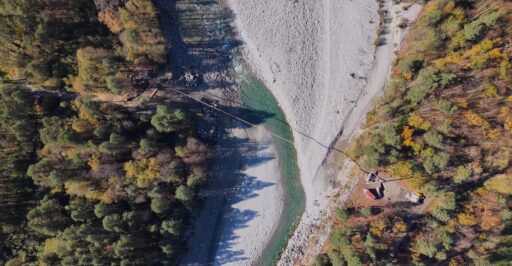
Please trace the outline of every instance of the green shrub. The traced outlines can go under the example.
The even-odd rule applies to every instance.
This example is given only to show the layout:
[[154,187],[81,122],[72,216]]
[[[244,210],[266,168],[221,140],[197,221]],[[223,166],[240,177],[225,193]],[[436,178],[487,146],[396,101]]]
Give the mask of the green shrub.
[[438,9],[428,12],[423,16],[422,17],[420,23],[425,26],[435,26],[442,21],[444,15],[442,10],[439,10]]
[[414,105],[420,102],[426,98],[427,94],[426,90],[422,88],[418,87],[417,87],[410,88],[405,97],[406,100],[408,100]]
[[142,155],[146,157],[150,157],[156,154],[157,151],[158,153],[159,148],[157,144],[154,141],[144,138],[140,140],[139,145],[139,150]]
[[440,152],[442,153],[435,154],[430,158],[425,159],[425,160],[422,165],[424,169],[427,174],[432,174],[438,171],[443,171],[448,166],[449,160],[449,154],[445,152]]
[[115,76],[107,76],[106,80],[107,88],[112,92],[116,94],[119,94],[121,91],[123,86],[121,80]]
[[435,244],[424,236],[420,236],[420,238],[419,236],[414,244],[413,249],[413,250],[417,252],[430,258],[434,257],[437,251]]
[[[446,135],[449,134],[452,130],[453,129],[451,125],[451,121],[448,119],[444,119],[446,120],[443,120],[437,129],[441,132]],[[455,108],[456,110],[456,107]]]
[[361,260],[358,255],[354,250],[352,247],[346,247],[341,250],[341,252],[343,256],[347,262],[347,265],[352,266],[357,266],[362,265],[361,262]]
[[509,81],[512,79],[511,68],[510,63],[508,58],[504,58],[500,63],[498,68],[499,78],[502,80]]
[[416,73],[422,68],[423,64],[423,59],[416,57],[407,57],[400,60],[397,65],[398,70],[399,70],[403,73],[409,73],[414,74]]
[[438,251],[435,256],[435,258],[439,261],[443,261],[447,259],[447,255],[446,252],[442,251]]
[[[493,265],[491,262],[484,258],[478,253],[473,250],[469,250],[467,254],[467,257],[471,258],[473,262],[473,265],[480,266]],[[507,265],[508,263],[508,262],[504,264],[501,265]]]
[[453,177],[455,182],[457,183],[461,183],[465,181],[471,176],[473,172],[471,168],[468,166],[459,166],[456,170],[454,177]]
[[378,47],[379,46],[383,45],[384,44],[382,38],[378,37],[373,41],[373,45]]
[[187,180],[187,186],[191,187],[195,187],[204,183],[205,179],[203,175],[195,174],[193,174],[189,176]]
[[448,36],[453,37],[461,28],[461,24],[458,20],[453,17],[449,17],[451,18],[446,19],[441,26],[441,28],[442,32],[446,34]]
[[339,251],[335,250],[330,250],[327,255],[328,255],[329,258],[332,265],[333,266],[342,266],[346,265],[346,262],[342,255]]
[[182,185],[176,189],[175,196],[177,200],[184,201],[184,202],[193,200],[195,194],[193,190],[187,186]]
[[111,232],[118,232],[122,231],[122,219],[120,215],[118,214],[109,214],[111,215],[106,215],[102,220],[102,224],[104,229]]
[[433,157],[434,163],[438,169],[442,171],[443,170],[447,168],[450,158],[449,154],[445,152],[440,152],[442,153],[439,153]]
[[158,105],[156,113],[151,119],[151,123],[157,131],[162,132],[172,132],[177,130],[181,127],[183,123],[182,123],[185,117],[184,113],[179,109],[178,109],[173,112],[171,108],[165,105]]
[[452,236],[445,231],[441,231],[437,233],[437,237],[444,249],[448,250],[451,248],[454,241]]
[[397,77],[390,79],[388,86],[388,90],[390,94],[394,93],[396,91],[403,91],[407,84],[407,82],[402,78],[400,77],[396,78]]
[[484,186],[488,189],[504,194],[512,195],[512,175],[508,174],[501,174],[493,177],[488,180],[484,183]]
[[456,112],[458,108],[455,106],[450,103],[452,102],[442,99],[438,101],[437,105],[437,109],[441,112],[446,115],[450,115]]
[[448,222],[450,218],[450,214],[449,211],[452,211],[456,209],[457,205],[456,199],[455,197],[455,193],[451,192],[447,192],[449,193],[445,193],[441,196],[441,200],[440,202],[433,211],[432,214],[435,218],[442,222]]
[[492,12],[477,19],[465,25],[463,29],[463,35],[466,42],[473,43],[479,40],[489,28],[493,27],[497,22],[502,15],[500,12]]
[[383,140],[383,144],[395,147],[399,147],[400,145],[401,138],[400,137],[396,132],[396,127],[392,125],[385,125],[380,131]]
[[336,216],[338,220],[342,221],[346,221],[348,218],[349,217],[347,212],[346,209],[343,209],[339,208],[337,209],[336,210]]
[[[439,70],[431,66],[424,68],[419,71],[417,79],[414,81],[415,85],[424,89],[428,91],[428,92],[432,92],[435,89],[441,86],[441,75],[439,75]],[[444,85],[445,83],[449,81],[444,81]]]
[[365,216],[370,216],[372,215],[372,211],[371,207],[362,207],[364,208],[360,208],[360,210],[359,210],[362,215]]
[[334,247],[339,248],[346,246],[350,244],[350,240],[349,240],[352,234],[352,229],[347,227],[344,227],[340,228],[334,228],[329,238],[330,243],[334,246]]
[[422,33],[417,35],[421,36],[421,39],[414,40],[418,43],[417,47],[420,52],[426,52],[435,53],[441,45],[442,41],[439,35],[436,31],[436,30],[430,27],[426,27],[422,29],[421,28]]
[[430,158],[429,158],[425,160],[422,165],[424,169],[427,174],[433,174],[436,170],[433,160]]
[[356,149],[356,154],[357,158],[364,157],[363,163],[365,167],[370,168],[374,168],[378,166],[380,162],[381,155],[381,151],[384,152],[384,148],[381,143],[376,143],[378,144],[371,144],[361,148]]
[[443,73],[439,74],[439,70],[435,68],[430,66],[420,70],[417,77],[413,83],[414,86],[408,91],[405,98],[411,102],[412,104],[416,104],[420,102],[425,99],[428,94],[433,92],[438,87],[447,85],[454,81],[455,77],[454,75],[447,74],[443,75]]
[[488,82],[484,82],[482,85],[482,88],[483,86],[485,96],[490,97],[497,97],[498,95],[497,87],[494,85]]
[[433,147],[440,148],[444,147],[443,146],[443,138],[441,134],[434,130],[430,130],[422,136],[424,137],[424,138],[427,144]]
[[457,204],[456,195],[454,192],[447,192],[442,195],[442,200],[438,207],[448,210],[454,210],[457,208]]
[[330,266],[331,264],[330,259],[327,255],[323,254],[318,254],[320,255],[316,255],[313,260],[312,266]]
[[390,149],[385,155],[384,159],[385,159],[386,164],[393,164],[397,162],[398,160],[399,153],[398,150],[394,149]]
[[372,233],[368,233],[366,237],[366,239],[363,245],[365,249],[365,253],[370,257],[372,261],[376,261],[377,258],[375,250],[378,247],[376,239],[370,234]]
[[437,208],[432,211],[432,216],[439,220],[439,221],[447,223],[450,219],[450,216],[448,212],[445,209]]
[[430,158],[432,158],[435,154],[435,150],[433,148],[429,147],[428,147],[424,149],[423,149],[420,154],[421,158],[425,159]]
[[376,248],[378,246],[377,243],[376,239],[373,237],[371,233],[368,233],[366,237],[366,239],[363,245],[364,245],[365,248]]
[[475,21],[475,22],[464,25],[463,34],[466,42],[474,42],[480,38],[483,32],[487,29],[486,25],[477,21]]
[[457,77],[455,74],[447,72],[442,72],[439,76],[439,85],[442,87],[446,87],[452,84],[456,81]]

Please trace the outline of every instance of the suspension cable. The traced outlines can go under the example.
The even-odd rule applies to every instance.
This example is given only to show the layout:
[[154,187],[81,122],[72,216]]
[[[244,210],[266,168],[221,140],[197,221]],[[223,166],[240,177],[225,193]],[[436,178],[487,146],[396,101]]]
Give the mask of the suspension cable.
[[[242,118],[221,109],[200,99],[198,99],[178,89],[159,83],[167,89],[169,89],[179,94],[203,105],[207,106],[212,109],[224,114],[249,126],[256,127],[257,125],[246,120]],[[343,155],[351,161],[355,163],[360,170],[366,173],[370,173],[364,169],[357,160],[353,158],[345,151],[338,149],[334,147],[329,147],[323,144],[288,125],[291,130],[307,137],[315,142],[320,146],[324,147],[329,151],[334,151],[339,153]],[[286,142],[289,144],[294,145],[293,141],[282,136],[272,131],[267,128],[264,129],[273,136]]]

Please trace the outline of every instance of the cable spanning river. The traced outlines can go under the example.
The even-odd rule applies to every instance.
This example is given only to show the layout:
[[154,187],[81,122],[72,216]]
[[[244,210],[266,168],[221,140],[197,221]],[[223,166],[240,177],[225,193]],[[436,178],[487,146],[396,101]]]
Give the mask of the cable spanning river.
[[178,83],[185,74],[196,76],[201,81],[199,86],[185,88],[189,94],[218,101],[221,109],[257,125],[249,127],[229,117],[218,114],[214,125],[219,133],[209,184],[204,189],[204,206],[197,215],[188,245],[188,253],[181,262],[185,265],[210,264],[217,265],[271,265],[276,263],[305,207],[304,193],[300,182],[296,151],[293,145],[282,139],[293,140],[293,136],[284,114],[272,94],[247,69],[240,61],[237,51],[242,46],[232,28],[234,18],[232,12],[219,1],[180,0],[176,1],[160,0],[155,1],[160,10],[163,30],[170,46],[170,70]]
[[[279,224],[271,240],[267,245],[259,261],[259,265],[271,265],[276,263],[289,238],[293,232],[294,227],[300,216],[304,212],[305,206],[304,193],[300,182],[296,151],[294,146],[287,142],[278,138],[274,138],[274,142],[280,159],[281,181],[284,188],[284,208],[280,218]],[[293,135],[283,112],[275,99],[268,89],[250,73],[243,71],[243,67],[239,67],[237,74],[238,78],[237,80],[241,87],[243,103],[256,110],[264,110],[273,114],[275,116],[265,122],[265,127],[272,132],[287,139],[293,139]]]

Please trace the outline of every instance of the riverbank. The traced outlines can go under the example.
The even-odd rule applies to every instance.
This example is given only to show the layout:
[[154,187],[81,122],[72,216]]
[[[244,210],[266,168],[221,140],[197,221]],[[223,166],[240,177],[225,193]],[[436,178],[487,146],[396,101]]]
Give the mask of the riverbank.
[[[230,186],[225,198],[225,202],[217,238],[214,242],[211,261],[216,265],[252,265],[256,262],[278,226],[283,208],[283,189],[281,183],[281,177],[279,165],[279,158],[272,137],[266,130],[264,124],[255,127],[230,129],[230,142],[235,143],[239,140],[237,149],[241,151],[239,161],[243,163],[238,174],[234,171],[236,186]],[[240,144],[251,146],[248,150],[240,146]],[[226,180],[226,175],[217,177]],[[230,161],[231,164],[235,163],[236,159]],[[228,146],[233,144],[226,144],[224,148]]]
[[374,1],[267,1],[263,0],[253,1],[228,0],[235,14],[235,24],[244,43],[244,56],[257,74],[277,98],[293,128],[296,144],[302,184],[306,193],[306,210],[280,261],[281,265],[289,265],[299,259],[305,251],[310,238],[328,212],[332,195],[339,191],[330,184],[348,183],[341,178],[346,175],[341,169],[339,154],[328,153],[330,147],[338,147],[341,140],[347,141],[357,129],[371,105],[371,101],[382,91],[386,83],[394,56],[394,49],[399,46],[405,31],[398,27],[402,17],[414,18],[419,9],[413,6],[409,11],[402,10],[403,5],[394,5],[390,0],[384,2],[382,7],[387,13],[386,28],[383,45],[376,51],[373,42],[376,37],[376,29],[379,24],[378,3]]
[[[290,236],[293,232],[298,221],[305,208],[305,198],[303,189],[301,185],[298,166],[297,165],[297,152],[293,144],[293,135],[283,111],[272,94],[254,75],[248,71],[246,66],[242,62],[237,69],[238,83],[241,87],[241,94],[245,107],[258,111],[273,114],[265,122],[265,129],[273,134],[273,141],[279,157],[279,168],[281,175],[280,182],[283,188],[283,205],[286,206],[280,213],[275,212],[274,215],[278,218],[276,228],[270,239],[260,237],[258,240],[266,240],[262,244],[263,249],[255,265],[275,265],[279,259],[282,250],[286,245]],[[279,204],[270,202],[271,205],[265,205],[269,202],[264,201],[260,203],[270,209],[274,208],[273,204]],[[253,228],[247,228],[250,232]],[[268,223],[274,220],[264,222]]]
[[[186,265],[200,265],[204,264],[223,265],[253,265],[258,261],[267,245],[280,225],[285,201],[282,183],[282,172],[287,173],[282,168],[281,151],[272,136],[267,129],[266,117],[273,114],[261,114],[234,104],[230,112],[248,121],[257,123],[253,126],[248,126],[238,121],[221,116],[216,123],[219,130],[210,180],[207,187],[202,190],[202,200],[204,204],[194,221],[192,234],[188,242],[188,251],[181,264]],[[207,90],[212,95],[216,95],[222,90]],[[228,104],[220,100],[219,105]],[[225,105],[222,109],[229,110]]]
[[373,40],[376,36],[375,31],[378,23],[377,4],[374,0],[356,1],[271,1],[259,0],[253,1],[227,0],[235,14],[235,24],[244,43],[243,55],[254,71],[274,95],[284,111],[291,126],[295,129],[294,138],[297,150],[301,179],[306,195],[306,213],[316,210],[325,198],[321,195],[327,191],[329,180],[322,178],[315,179],[316,174],[328,152],[328,148],[341,130],[343,122],[365,84],[364,78],[371,69],[374,51]]
[[[241,102],[258,103],[258,95],[265,94],[265,88],[253,88],[257,91],[248,91],[246,99],[242,96],[244,90],[251,90],[251,84],[242,84],[234,70],[234,49],[237,42],[231,30],[231,12],[219,1],[180,0],[170,1],[161,0],[156,2],[160,10],[163,28],[168,42],[172,44],[170,61],[174,63],[172,70],[177,83],[183,82],[182,75],[189,73],[199,79],[198,86],[190,86],[182,89],[197,99],[207,98],[221,109],[251,122],[254,126],[249,126],[238,120],[212,110],[204,111],[205,115],[214,117],[211,126],[204,125],[207,131],[216,127],[216,142],[210,178],[206,187],[202,189],[200,195],[203,205],[193,221],[191,233],[187,245],[187,252],[181,261],[181,265],[253,265],[260,259],[265,249],[280,228],[287,187],[282,187],[283,175],[296,177],[296,173],[289,173],[285,166],[290,163],[281,160],[284,149],[273,138],[266,128],[274,126],[269,122],[271,118],[279,117],[285,122],[284,116],[275,101],[265,98],[265,106],[253,105],[249,108]],[[294,160],[291,165],[297,166]],[[289,130],[285,123],[284,128]],[[284,158],[293,158],[288,155]]]
[[[362,170],[355,163],[339,152],[330,152],[317,174],[316,178],[326,178],[332,181],[322,206],[302,220],[281,259],[280,264],[285,265],[295,264],[304,265],[310,262],[311,257],[319,253],[330,233],[332,226],[333,217],[337,208],[344,205],[356,186],[358,179],[353,177]],[[344,122],[342,130],[333,148],[340,151],[346,150],[352,140],[360,134],[360,130],[368,112],[385,90],[392,67],[392,63],[408,32],[408,28],[399,27],[405,21],[413,22],[423,7],[417,4],[394,4],[392,0],[382,1],[380,9],[384,14],[384,33],[380,36],[382,43],[375,51],[375,60],[367,79],[368,81],[357,100],[356,104]]]

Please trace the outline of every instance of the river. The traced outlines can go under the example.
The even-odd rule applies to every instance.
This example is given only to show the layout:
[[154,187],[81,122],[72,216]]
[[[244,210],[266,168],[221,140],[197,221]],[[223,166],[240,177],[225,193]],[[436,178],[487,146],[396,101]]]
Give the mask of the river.
[[[297,165],[297,154],[293,145],[280,138],[293,140],[293,136],[284,114],[279,105],[268,89],[252,75],[240,61],[237,51],[241,44],[231,27],[233,18],[229,9],[223,5],[221,0],[215,1],[185,0],[157,0],[155,2],[160,11],[163,31],[168,43],[172,46],[170,50],[170,59],[171,65],[169,69],[177,80],[186,72],[192,72],[204,79],[200,86],[189,89],[189,93],[201,97],[221,98],[226,95],[238,94],[238,97],[230,98],[242,100],[242,104],[222,105],[225,110],[251,121],[258,121],[269,131],[281,137],[274,137],[272,142],[277,152],[280,174],[279,181],[283,191],[282,203],[284,207],[271,238],[261,251],[256,264],[263,265],[272,265],[276,263],[305,208],[305,199]],[[247,166],[247,160],[244,156],[252,153],[253,145],[242,140],[223,135],[233,128],[239,127],[240,122],[220,116],[216,123],[220,132],[212,168],[212,176],[205,188],[203,209],[196,215],[193,229],[188,244],[188,251],[182,263],[186,265],[201,264],[223,265],[225,260],[219,260],[219,251],[225,244],[225,235],[233,234],[225,230],[234,230],[226,226],[228,218],[233,216],[232,199],[245,196],[236,193],[248,193],[240,188],[248,177],[240,174]],[[241,227],[247,226],[247,220],[258,215],[257,213],[246,217]],[[243,251],[228,255],[243,257]],[[245,265],[244,260],[240,260],[236,265]],[[267,114],[261,120],[261,113]]]
[[[299,176],[299,171],[297,165],[297,153],[295,147],[288,142],[274,136],[274,142],[279,156],[281,175],[281,180],[284,191],[284,208],[280,218],[279,224],[274,235],[263,252],[258,264],[261,265],[272,265],[277,262],[282,251],[286,246],[288,240],[305,208],[305,198]],[[240,86],[242,99],[245,105],[256,110],[264,110],[273,114],[272,118],[266,120],[265,127],[270,131],[286,139],[293,140],[293,135],[285,117],[284,113],[271,93],[266,87],[249,72],[244,69],[243,65],[240,65],[235,72],[237,77],[237,81]]]

